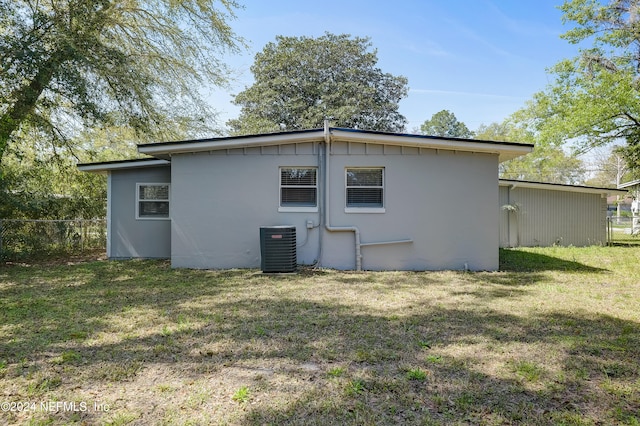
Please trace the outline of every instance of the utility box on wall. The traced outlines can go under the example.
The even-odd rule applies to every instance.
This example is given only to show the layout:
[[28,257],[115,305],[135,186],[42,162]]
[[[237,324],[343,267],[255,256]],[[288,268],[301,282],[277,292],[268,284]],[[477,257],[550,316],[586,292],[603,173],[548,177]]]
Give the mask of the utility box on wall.
[[286,272],[294,272],[297,266],[296,237],[296,226],[266,226],[260,228],[261,266],[262,271],[267,273]]

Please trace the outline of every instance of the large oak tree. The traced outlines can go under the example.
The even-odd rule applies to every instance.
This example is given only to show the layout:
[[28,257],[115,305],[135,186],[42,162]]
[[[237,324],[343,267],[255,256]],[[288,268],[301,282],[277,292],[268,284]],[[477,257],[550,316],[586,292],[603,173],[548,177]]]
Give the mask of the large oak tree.
[[563,60],[551,69],[556,79],[546,90],[535,95],[525,111],[542,138],[572,140],[583,150],[623,140],[627,143],[623,151],[631,166],[640,168],[640,0],[566,0],[560,8],[563,12],[563,20],[573,27],[561,36],[568,41],[581,47],[580,54],[575,58]]
[[323,120],[328,117],[333,125],[368,130],[397,132],[404,130],[406,119],[399,111],[399,101],[407,96],[407,78],[383,72],[377,65],[377,52],[371,49],[370,39],[328,33],[318,38],[277,36],[276,41],[269,43],[257,55],[251,68],[255,82],[235,97],[234,104],[241,106],[240,116],[228,122],[234,134],[245,134],[274,131],[295,130],[322,127]]
[[234,51],[243,46],[243,41],[235,35],[227,23],[239,5],[233,0],[0,0],[0,161],[8,146],[26,134],[31,134],[31,140],[46,140],[58,145],[68,144],[83,129],[116,125],[129,127],[142,135],[158,135],[173,119],[187,117],[201,121],[209,119],[210,112],[199,91],[205,85],[225,83],[225,68],[220,59],[225,51]]
[[473,138],[474,134],[464,123],[458,120],[454,113],[447,110],[442,110],[432,115],[431,119],[426,120],[420,127],[421,133],[426,135],[446,137],[467,138]]

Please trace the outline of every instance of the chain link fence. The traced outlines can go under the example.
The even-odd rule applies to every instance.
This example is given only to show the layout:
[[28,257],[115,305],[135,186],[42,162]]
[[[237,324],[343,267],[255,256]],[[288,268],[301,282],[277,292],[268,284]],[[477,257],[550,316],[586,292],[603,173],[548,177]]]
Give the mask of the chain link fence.
[[106,249],[106,220],[102,219],[86,220],[32,220],[0,219],[0,260],[4,261],[31,258],[83,253],[83,252]]
[[640,245],[640,218],[624,217],[607,217],[607,240],[609,245]]

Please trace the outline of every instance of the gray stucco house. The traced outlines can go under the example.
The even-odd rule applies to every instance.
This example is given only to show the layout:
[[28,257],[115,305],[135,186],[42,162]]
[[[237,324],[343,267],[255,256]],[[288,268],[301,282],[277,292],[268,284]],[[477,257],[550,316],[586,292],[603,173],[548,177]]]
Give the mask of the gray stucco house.
[[393,270],[498,270],[500,232],[498,163],[531,152],[533,145],[523,144],[386,133],[327,127],[313,130],[139,145],[139,152],[148,155],[148,159],[78,165],[81,171],[108,173],[108,229],[107,254],[109,258],[170,258],[173,267],[202,268],[258,268],[261,260],[259,230],[263,226],[290,225],[296,228],[297,263],[340,269]]

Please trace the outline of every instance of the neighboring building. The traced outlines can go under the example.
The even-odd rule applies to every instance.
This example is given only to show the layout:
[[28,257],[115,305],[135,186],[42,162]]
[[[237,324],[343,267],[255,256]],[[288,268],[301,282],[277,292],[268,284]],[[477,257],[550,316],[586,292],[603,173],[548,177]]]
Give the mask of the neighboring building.
[[612,195],[625,195],[626,191],[607,188],[543,183],[501,179],[499,183],[500,187],[500,247],[568,245],[580,246],[597,245],[605,245],[607,241],[606,223],[607,217],[607,196]]
[[261,226],[291,225],[296,227],[298,263],[340,269],[395,270],[497,270],[500,244],[498,163],[531,152],[533,145],[364,131],[339,128],[140,145],[138,150],[152,159],[79,165],[81,171],[108,173],[108,232],[107,255],[111,258],[170,258],[174,267],[203,268],[258,268],[261,260],[259,235]]
[[630,194],[632,200],[631,204],[632,222],[632,234],[637,235],[640,231],[640,180],[636,180],[618,185],[618,189],[628,190]]
[[627,194],[624,198],[617,195],[608,196],[607,198],[608,212],[609,217],[616,217],[618,214],[618,210],[622,216],[631,216],[631,210],[632,198]]

